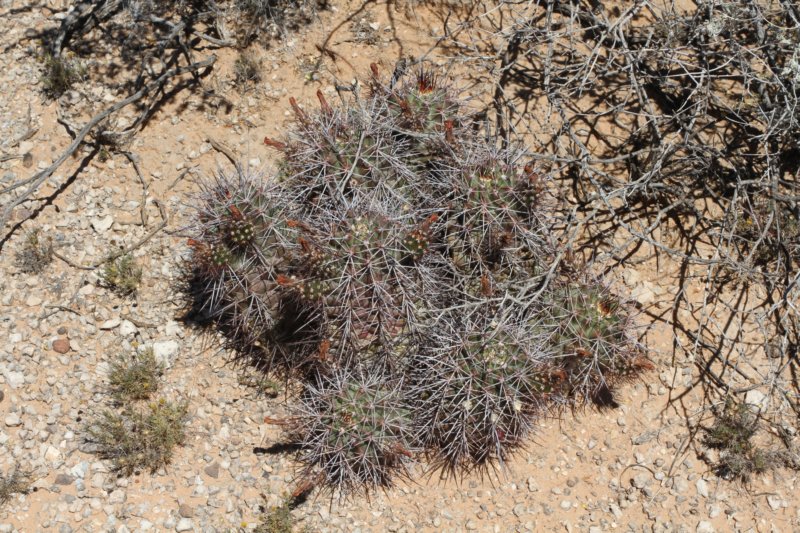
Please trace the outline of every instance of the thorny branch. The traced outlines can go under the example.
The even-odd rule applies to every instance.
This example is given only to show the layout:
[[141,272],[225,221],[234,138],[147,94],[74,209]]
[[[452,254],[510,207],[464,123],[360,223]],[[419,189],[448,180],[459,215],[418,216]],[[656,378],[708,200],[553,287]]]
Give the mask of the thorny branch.
[[795,3],[774,0],[698,1],[692,9],[680,11],[673,3],[659,0],[636,0],[619,8],[585,0],[509,0],[502,2],[481,2],[460,25],[451,21],[443,27],[478,27],[482,32],[450,32],[443,44],[459,62],[467,63],[475,84],[494,84],[494,99],[490,104],[501,139],[526,136],[539,144],[536,159],[555,176],[570,216],[564,216],[564,243],[577,254],[588,255],[599,269],[606,270],[648,250],[660,265],[665,255],[679,266],[671,320],[679,358],[695,363],[708,402],[757,389],[776,400],[765,417],[782,428],[781,405],[800,413],[800,393],[796,379],[800,324],[797,281],[800,262],[800,112],[800,14]]
[[168,80],[176,76],[189,72],[197,72],[212,66],[216,60],[216,56],[211,56],[203,60],[183,67],[176,67],[168,70],[133,94],[107,108],[90,119],[78,133],[75,138],[65,151],[48,167],[29,178],[15,183],[1,190],[0,194],[5,194],[27,185],[25,190],[7,204],[0,217],[0,227],[4,227],[10,218],[14,208],[30,198],[38,189],[78,148],[83,142],[86,136],[99,124],[115,112],[153,92],[161,89]]

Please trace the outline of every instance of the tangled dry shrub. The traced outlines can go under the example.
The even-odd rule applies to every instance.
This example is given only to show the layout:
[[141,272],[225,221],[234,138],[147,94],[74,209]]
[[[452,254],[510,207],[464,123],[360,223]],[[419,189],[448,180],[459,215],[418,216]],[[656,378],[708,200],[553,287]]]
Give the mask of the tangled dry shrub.
[[318,11],[328,6],[328,0],[233,0],[233,8],[237,14],[237,29],[240,45],[246,45],[257,39],[266,40],[285,37],[287,31],[292,31],[310,22],[315,18]]
[[[460,56],[471,56],[475,83],[492,84],[496,90],[490,106],[499,129],[507,135],[528,134],[542,146],[534,156],[561,182],[565,200],[576,217],[565,234],[572,236],[573,249],[607,270],[647,251],[661,266],[666,256],[680,268],[673,324],[680,352],[693,361],[703,378],[698,382],[709,405],[732,392],[742,396],[756,385],[768,390],[776,408],[765,414],[775,424],[796,427],[797,399],[798,293],[800,262],[797,222],[800,218],[800,121],[796,112],[800,99],[800,13],[794,3],[768,0],[700,1],[686,8],[670,2],[599,3],[587,0],[543,2],[533,1],[479,2],[462,25],[479,24],[487,37],[484,41],[454,32],[448,36]],[[690,298],[697,286],[703,294]]]

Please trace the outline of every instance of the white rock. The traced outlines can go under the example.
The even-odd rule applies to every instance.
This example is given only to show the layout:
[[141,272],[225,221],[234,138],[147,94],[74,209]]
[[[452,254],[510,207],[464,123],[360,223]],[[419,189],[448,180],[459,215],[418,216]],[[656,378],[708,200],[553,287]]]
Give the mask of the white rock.
[[636,285],[640,281],[641,277],[638,271],[633,269],[629,269],[624,271],[622,275],[624,280],[626,284],[632,287]]
[[114,221],[113,216],[109,215],[103,218],[95,218],[91,220],[91,224],[95,231],[99,233],[104,233],[110,229]]
[[120,335],[125,336],[129,336],[135,334],[138,330],[136,326],[131,322],[127,320],[123,320],[120,322],[119,331]]
[[745,396],[745,403],[746,403],[754,407],[758,410],[761,411],[765,410],[768,405],[769,401],[769,397],[757,389],[754,389],[747,392]]
[[633,288],[631,292],[631,295],[635,300],[644,305],[652,303],[655,299],[655,295],[651,288],[647,287],[644,283],[642,283]]
[[174,529],[178,532],[193,531],[193,523],[191,519],[185,518],[180,519]]
[[776,511],[785,506],[785,502],[778,496],[774,495],[768,495],[767,500],[769,505],[772,510]]
[[83,461],[70,469],[70,474],[74,477],[80,479],[84,479],[89,469],[89,462]]
[[709,495],[707,482],[702,478],[697,480],[696,485],[697,493],[701,496],[707,498]]
[[700,521],[696,527],[696,533],[715,533],[715,529],[711,523],[707,521]]
[[89,284],[82,286],[77,292],[81,295],[89,295],[93,293],[94,291],[94,286],[90,284]]
[[18,150],[19,155],[23,155],[32,151],[34,147],[34,143],[30,141],[22,141],[19,145],[19,152]]
[[10,413],[5,417],[4,422],[6,426],[11,427],[16,427],[21,425],[21,420],[18,414],[14,413]]
[[6,383],[13,389],[16,389],[24,385],[25,381],[25,375],[21,372],[10,371],[5,374]]
[[33,294],[31,294],[26,300],[25,302],[27,306],[32,307],[38,306],[42,303],[42,299],[37,296]]
[[182,327],[178,323],[174,321],[169,321],[165,327],[165,332],[167,336],[177,336],[183,333]]
[[103,330],[109,330],[113,329],[117,327],[121,324],[121,322],[119,318],[113,318],[108,320],[107,320],[100,325],[100,329]]
[[167,367],[171,366],[180,349],[179,343],[173,340],[167,341],[160,341],[153,343],[153,353],[157,361]]
[[61,460],[61,454],[58,449],[52,446],[48,446],[45,452],[44,456],[47,461],[54,462]]

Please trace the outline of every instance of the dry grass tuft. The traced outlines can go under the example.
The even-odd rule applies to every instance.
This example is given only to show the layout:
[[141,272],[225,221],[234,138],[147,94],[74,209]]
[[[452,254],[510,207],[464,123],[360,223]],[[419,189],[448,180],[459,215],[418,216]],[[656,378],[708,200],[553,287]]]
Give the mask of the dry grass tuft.
[[118,404],[125,404],[134,401],[149,399],[158,389],[159,381],[164,371],[163,365],[156,360],[152,349],[148,349],[143,352],[129,355],[120,355],[116,360],[112,362],[109,377],[111,395]]
[[128,295],[133,294],[137,290],[142,278],[142,269],[136,262],[132,255],[127,254],[112,261],[107,262],[101,274],[101,278],[105,284],[120,295]]
[[53,255],[53,247],[51,239],[42,237],[38,229],[32,231],[27,234],[20,250],[16,253],[15,258],[16,266],[21,272],[29,274],[40,274],[48,264],[52,261]]
[[30,485],[30,479],[28,474],[18,469],[16,469],[7,475],[0,475],[0,506],[1,506],[8,502],[16,494],[25,494],[28,492]]
[[153,473],[170,463],[176,447],[184,444],[186,437],[186,426],[188,415],[188,402],[169,402],[163,399],[149,403],[144,408],[127,406],[119,414],[109,410],[104,411],[97,420],[86,428],[86,441],[95,446],[95,450],[100,458],[112,461],[115,470],[127,476],[145,470]]

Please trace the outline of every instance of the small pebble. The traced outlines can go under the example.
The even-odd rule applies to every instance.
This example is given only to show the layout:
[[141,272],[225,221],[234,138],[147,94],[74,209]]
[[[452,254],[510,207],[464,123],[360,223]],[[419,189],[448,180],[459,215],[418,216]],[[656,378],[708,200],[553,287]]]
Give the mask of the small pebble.
[[53,341],[52,347],[55,352],[62,354],[64,354],[70,351],[71,348],[69,340],[65,338],[60,338]]

